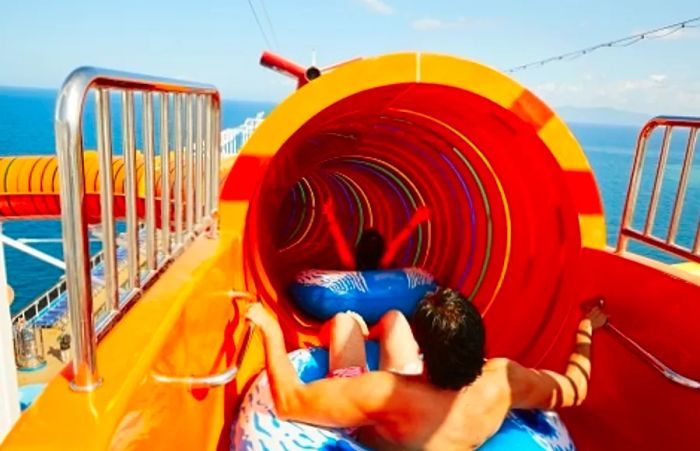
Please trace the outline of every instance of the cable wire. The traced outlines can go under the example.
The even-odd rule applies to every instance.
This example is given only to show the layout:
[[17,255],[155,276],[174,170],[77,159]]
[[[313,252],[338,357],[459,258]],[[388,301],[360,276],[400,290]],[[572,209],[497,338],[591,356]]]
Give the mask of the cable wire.
[[280,51],[279,41],[277,39],[271,19],[269,14],[264,0],[259,0],[262,7],[263,13],[266,19],[266,21],[269,27],[270,33],[272,37],[272,41],[276,48],[276,51]]
[[251,0],[247,0],[252,13],[254,17],[260,32],[263,37],[266,44],[267,44],[268,48],[273,48],[266,34],[253,5]]
[[643,40],[659,39],[676,33],[684,29],[700,27],[700,16],[690,19],[622,38],[599,44],[586,48],[570,52],[529,63],[509,68],[504,72],[509,73],[513,73],[529,69],[535,67],[540,67],[553,62],[568,60],[572,60],[593,52],[602,48],[627,47]]

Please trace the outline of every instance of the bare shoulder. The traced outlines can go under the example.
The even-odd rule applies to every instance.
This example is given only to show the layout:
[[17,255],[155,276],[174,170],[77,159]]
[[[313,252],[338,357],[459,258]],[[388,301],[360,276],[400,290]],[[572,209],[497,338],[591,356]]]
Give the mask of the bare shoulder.
[[522,391],[528,391],[529,369],[512,360],[505,358],[493,358],[488,360],[484,366],[483,374],[489,381],[489,385],[502,391],[507,393],[512,397],[519,397]]
[[487,360],[484,366],[484,370],[496,370],[505,369],[512,361],[509,359],[500,357],[498,358],[492,358]]
[[551,402],[552,394],[555,389],[555,381],[549,372],[545,370],[539,370],[526,367],[517,362],[504,358],[490,359],[487,365],[493,376],[497,381],[502,383],[503,391],[509,394],[511,406],[517,408],[549,408]]
[[527,375],[530,371],[530,370],[517,362],[506,358],[492,358],[487,361],[484,366],[484,371],[493,371],[505,374],[510,379],[516,379]]
[[518,373],[522,366],[507,358],[491,358],[484,364],[483,371],[484,375],[490,378],[497,378],[507,380],[514,378],[514,373]]

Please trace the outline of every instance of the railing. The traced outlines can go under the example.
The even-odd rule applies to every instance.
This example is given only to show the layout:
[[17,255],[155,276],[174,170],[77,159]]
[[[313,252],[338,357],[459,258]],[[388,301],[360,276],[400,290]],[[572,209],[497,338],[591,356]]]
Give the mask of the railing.
[[[70,74],[59,92],[55,115],[56,144],[59,164],[63,239],[72,336],[73,372],[72,388],[77,391],[90,391],[101,384],[95,354],[98,332],[93,325],[93,300],[90,274],[83,154],[82,120],[85,101],[90,89],[95,89],[96,102],[97,148],[100,172],[100,193],[102,240],[105,270],[105,295],[111,311],[102,331],[111,326],[140,295],[143,288],[155,280],[166,265],[198,234],[215,226],[213,215],[217,207],[219,161],[220,99],[218,91],[212,86],[93,68],[83,67]],[[110,93],[121,93],[121,119],[124,172],[123,194],[126,208],[126,242],[128,250],[126,291],[120,294],[115,251],[115,230],[114,205],[115,177],[112,161],[112,130]],[[135,92],[142,97],[142,123],[144,174],[143,190],[137,185],[136,144],[134,101]],[[154,92],[159,102],[159,151],[161,158],[161,181],[159,194],[155,179]],[[146,271],[142,271],[137,237],[141,212],[146,229],[145,250]],[[169,117],[172,109],[174,131],[171,137]],[[156,225],[161,230],[161,240],[156,239]],[[171,156],[175,172],[170,176]],[[158,199],[161,211],[156,211]]]
[[[633,239],[686,260],[700,263],[700,222],[696,227],[694,240],[690,247],[678,243],[677,236],[682,212],[686,204],[685,200],[689,179],[693,170],[693,159],[696,145],[698,129],[700,129],[700,118],[680,117],[656,117],[648,122],[642,129],[638,138],[630,179],[627,196],[623,212],[617,248],[617,252],[626,252],[629,239]],[[673,130],[683,129],[688,131],[688,138],[685,145],[685,152],[680,172],[680,176],[672,206],[672,211],[666,234],[661,238],[653,233],[662,185],[666,171],[666,167]],[[638,198],[649,137],[657,127],[663,127],[664,131],[652,189],[644,226],[642,230],[633,229],[632,222]]]
[[[221,156],[225,157],[238,155],[241,149],[247,140],[264,119],[264,112],[260,112],[254,117],[248,118],[239,126],[222,130],[220,137]],[[27,321],[37,316],[41,311],[50,306],[53,301],[61,296],[66,290],[66,282],[64,278],[37,297],[30,303],[11,317],[14,324],[21,318]],[[100,251],[91,258],[91,269],[102,263],[104,253]],[[102,316],[97,311],[93,313],[96,319]],[[107,309],[108,305],[103,305],[100,309]]]
[[[59,281],[50,288],[36,298],[21,310],[12,316],[13,323],[15,323],[21,319],[27,321],[39,315],[41,311],[50,306],[52,302],[60,297],[66,290],[66,283],[65,278],[62,277]],[[91,258],[90,267],[93,268],[101,263],[103,259],[103,252],[99,252]]]
[[41,311],[50,306],[51,303],[66,291],[66,281],[62,278],[60,281],[40,295],[28,305],[16,314],[12,316],[12,322],[15,323],[21,320],[27,321],[37,316]]
[[[113,320],[112,315],[112,308],[108,302],[102,302],[97,309],[94,310],[93,315],[94,326],[97,331],[101,331],[107,328]],[[142,227],[137,238],[138,246],[138,252],[140,256],[146,252],[145,243],[145,234],[142,232],[146,231]],[[97,289],[93,290],[93,299],[104,297],[106,292],[106,288],[104,284]],[[118,258],[116,262],[119,273],[126,269],[127,269],[128,261],[123,258],[120,261]],[[141,262],[138,270],[145,269],[145,262]],[[122,235],[117,241],[124,240]],[[128,258],[128,249],[126,249],[127,253]]]
[[250,137],[257,127],[261,124],[264,119],[264,112],[260,112],[253,118],[247,118],[244,123],[234,128],[230,128],[222,130],[221,135],[221,146],[222,156],[234,156],[238,154],[245,143]]

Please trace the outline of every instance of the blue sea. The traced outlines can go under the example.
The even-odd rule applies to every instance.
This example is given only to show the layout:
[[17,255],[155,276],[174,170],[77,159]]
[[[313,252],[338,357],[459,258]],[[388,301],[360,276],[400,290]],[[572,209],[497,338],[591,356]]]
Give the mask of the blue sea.
[[[638,128],[626,126],[571,123],[570,127],[583,147],[594,170],[603,197],[608,229],[608,243],[612,245],[616,242]],[[53,114],[56,91],[50,90],[7,88],[0,87],[0,155],[54,154]],[[53,285],[61,275],[61,271],[5,245],[9,283],[15,288],[16,300],[12,306],[13,313]],[[9,221],[3,224],[4,233],[15,238],[51,238],[57,241],[30,244],[50,254],[62,259],[61,231],[59,221]],[[680,174],[686,136],[675,133],[671,144],[668,162],[669,172],[661,192],[655,232],[660,234],[667,229],[671,213],[671,205]],[[678,238],[679,243],[689,246],[692,242],[700,210],[700,149],[695,156],[696,163],[686,198],[686,207],[683,211]],[[269,112],[275,106],[271,103],[224,100],[222,106],[223,127],[233,127],[260,111]],[[653,173],[648,169],[644,174],[638,206],[648,205]],[[632,250],[668,261],[675,261],[669,257],[643,247],[632,245]],[[85,135],[85,147],[94,148],[94,131]],[[658,153],[650,152],[646,164],[647,169],[654,167]],[[89,102],[84,121],[94,123],[94,113]],[[660,137],[655,134],[651,140],[650,149],[658,149]],[[634,224],[638,227],[645,218],[637,214]],[[119,136],[118,125],[114,129],[115,136]],[[137,107],[137,125],[139,120]]]

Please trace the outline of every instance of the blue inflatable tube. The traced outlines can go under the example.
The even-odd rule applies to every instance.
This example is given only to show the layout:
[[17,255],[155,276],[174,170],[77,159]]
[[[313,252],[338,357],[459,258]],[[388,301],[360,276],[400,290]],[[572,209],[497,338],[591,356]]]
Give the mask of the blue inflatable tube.
[[328,320],[338,313],[350,310],[358,313],[369,323],[377,322],[388,310],[396,309],[408,317],[412,315],[418,302],[429,292],[435,290],[436,286],[433,276],[418,268],[406,268],[387,270],[355,271],[306,270],[298,274],[289,289],[292,299],[301,310],[320,320]]
[[[368,451],[365,447],[343,434],[342,430],[321,428],[305,424],[279,420],[275,414],[267,374],[263,371],[255,381],[244,398],[231,430],[231,450],[261,451],[283,449],[288,451],[329,450]],[[556,413],[539,411],[514,411],[509,413],[498,432],[479,448],[480,451],[502,451],[507,450],[530,451],[571,451],[576,449],[566,429]],[[292,363],[303,382],[307,383],[326,377],[328,370],[328,352],[320,347],[306,350],[298,350],[289,354]],[[379,352],[377,343],[368,342],[366,347],[369,369],[377,370]]]

